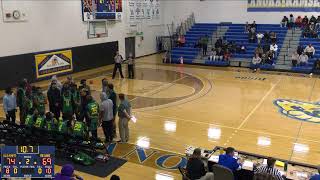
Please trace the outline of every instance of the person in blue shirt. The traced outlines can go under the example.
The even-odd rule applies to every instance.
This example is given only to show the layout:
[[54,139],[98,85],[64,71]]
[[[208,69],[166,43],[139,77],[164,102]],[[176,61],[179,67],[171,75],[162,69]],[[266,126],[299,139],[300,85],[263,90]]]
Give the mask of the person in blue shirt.
[[238,163],[238,160],[234,158],[234,155],[235,149],[231,147],[228,147],[225,154],[221,154],[219,157],[219,159],[218,164],[227,168],[228,168],[234,172],[240,168],[242,164]]
[[319,174],[314,175],[309,179],[312,180],[320,180],[320,166],[318,166],[318,170]]
[[16,96],[14,95],[12,90],[11,87],[9,87],[5,90],[5,94],[3,98],[3,109],[5,113],[6,117],[6,120],[9,122],[15,123],[16,119],[16,110],[17,106],[16,101]]

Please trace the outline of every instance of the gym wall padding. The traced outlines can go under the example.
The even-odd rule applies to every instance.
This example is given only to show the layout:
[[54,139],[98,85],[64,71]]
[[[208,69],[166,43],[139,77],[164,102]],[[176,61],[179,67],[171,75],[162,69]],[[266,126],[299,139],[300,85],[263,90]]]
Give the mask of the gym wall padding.
[[[36,52],[32,53],[9,56],[4,57],[0,57],[0,89],[3,89],[9,86],[16,86],[21,79],[26,78],[31,82],[37,81],[36,76],[35,64],[35,60],[34,55],[36,54],[57,51],[61,49],[56,49],[44,52]],[[63,49],[72,49],[73,67],[73,73],[91,69],[107,65],[113,64],[113,59],[118,49],[118,41],[113,41],[115,42],[110,42],[98,44],[89,45],[67,48]]]

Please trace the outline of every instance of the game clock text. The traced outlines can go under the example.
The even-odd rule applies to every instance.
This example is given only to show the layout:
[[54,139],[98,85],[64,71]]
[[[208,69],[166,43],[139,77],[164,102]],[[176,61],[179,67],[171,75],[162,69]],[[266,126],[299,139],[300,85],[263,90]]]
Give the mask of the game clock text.
[[35,178],[50,178],[54,177],[54,160],[55,150],[54,146],[5,146],[1,148],[1,177],[4,178],[30,177]]

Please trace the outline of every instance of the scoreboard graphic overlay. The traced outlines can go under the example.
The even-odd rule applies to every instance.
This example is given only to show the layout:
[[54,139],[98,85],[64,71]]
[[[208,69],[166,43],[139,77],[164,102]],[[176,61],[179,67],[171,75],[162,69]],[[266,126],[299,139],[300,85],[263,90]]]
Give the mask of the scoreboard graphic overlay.
[[24,178],[28,177],[33,178],[54,178],[54,166],[55,146],[3,146],[1,149],[1,178]]

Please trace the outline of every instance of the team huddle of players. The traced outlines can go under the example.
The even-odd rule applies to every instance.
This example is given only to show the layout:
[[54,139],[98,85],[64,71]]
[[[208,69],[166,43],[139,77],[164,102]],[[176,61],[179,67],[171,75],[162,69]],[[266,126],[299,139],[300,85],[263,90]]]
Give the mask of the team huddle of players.
[[[93,139],[97,139],[97,129],[99,121],[99,104],[95,101],[91,95],[90,88],[86,83],[86,80],[81,80],[81,84],[79,87],[73,82],[72,77],[68,77],[68,80],[61,86],[57,79],[53,79],[47,93],[49,102],[50,112],[46,112],[45,106],[47,101],[45,96],[39,87],[30,87],[26,81],[22,81],[19,86],[17,92],[17,105],[19,106],[20,114],[20,123],[30,127],[45,129],[49,131],[57,131],[61,133],[71,133],[76,136],[80,136],[85,138],[90,136]],[[63,116],[60,116],[61,112]]]

